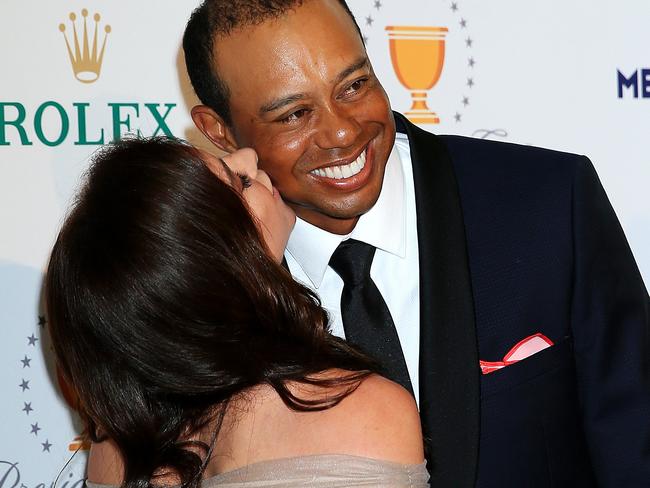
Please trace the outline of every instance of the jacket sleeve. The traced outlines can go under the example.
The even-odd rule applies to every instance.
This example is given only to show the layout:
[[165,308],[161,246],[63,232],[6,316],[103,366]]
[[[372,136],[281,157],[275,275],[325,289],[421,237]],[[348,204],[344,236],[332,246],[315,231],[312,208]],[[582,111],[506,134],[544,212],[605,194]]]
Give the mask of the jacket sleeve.
[[590,161],[582,157],[576,167],[573,191],[573,228],[574,266],[572,309],[572,324],[579,391],[586,435],[592,461],[600,487],[650,487],[650,299],[621,227]]

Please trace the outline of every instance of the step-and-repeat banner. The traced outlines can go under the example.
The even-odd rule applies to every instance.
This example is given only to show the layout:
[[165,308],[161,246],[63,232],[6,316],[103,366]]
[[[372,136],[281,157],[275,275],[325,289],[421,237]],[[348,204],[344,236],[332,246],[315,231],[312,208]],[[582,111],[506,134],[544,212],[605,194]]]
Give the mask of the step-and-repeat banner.
[[[197,1],[162,1],[54,0],[38,2],[3,0],[0,6],[0,376],[0,488],[35,488],[80,486],[84,474],[85,454],[79,440],[80,423],[68,407],[56,375],[41,300],[43,274],[50,247],[89,155],[101,145],[129,133],[177,135],[208,148],[187,115],[196,101],[186,77],[180,44],[185,22]],[[350,4],[361,26],[373,64],[397,111],[405,112],[426,130],[542,146],[589,155],[597,169],[626,232],[647,285],[650,281],[650,157],[646,144],[650,133],[650,29],[650,4],[644,0],[605,1],[427,0],[351,0]]]

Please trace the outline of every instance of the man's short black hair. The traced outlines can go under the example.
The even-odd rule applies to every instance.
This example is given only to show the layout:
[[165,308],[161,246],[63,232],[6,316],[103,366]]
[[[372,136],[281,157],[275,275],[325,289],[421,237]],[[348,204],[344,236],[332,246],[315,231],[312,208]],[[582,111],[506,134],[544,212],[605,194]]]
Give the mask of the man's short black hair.
[[[211,108],[223,118],[226,124],[231,125],[231,117],[229,103],[229,89],[218,75],[213,55],[216,37],[227,35],[237,28],[258,25],[270,19],[277,18],[289,11],[301,6],[306,0],[204,0],[202,4],[193,12],[186,27],[183,39],[186,66],[193,87],[201,102]],[[360,36],[362,35],[358,25],[345,0],[337,0],[353,21]]]

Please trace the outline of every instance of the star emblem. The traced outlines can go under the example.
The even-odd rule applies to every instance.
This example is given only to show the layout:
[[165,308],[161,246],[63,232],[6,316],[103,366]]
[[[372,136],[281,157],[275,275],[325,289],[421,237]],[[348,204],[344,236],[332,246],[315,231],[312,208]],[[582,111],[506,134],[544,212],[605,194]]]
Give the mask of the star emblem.
[[454,13],[455,12],[458,10],[458,4],[455,2],[454,1],[451,5],[451,9]]
[[21,360],[21,361],[23,364],[23,369],[26,367],[31,367],[30,365],[31,359],[29,358],[25,355],[24,359]]
[[28,416],[30,412],[34,410],[33,409],[31,406],[31,401],[30,403],[24,402],[24,408],[21,410],[25,412]]
[[463,97],[462,102],[465,107],[469,105],[469,98],[467,97]]
[[468,78],[467,82],[467,86],[471,88],[472,87],[473,87],[475,83],[474,82],[473,78]]
[[21,385],[20,383],[19,386],[22,390],[23,392],[31,388],[29,386],[29,381],[27,380],[22,379]]
[[31,432],[29,433],[32,433],[36,435],[38,435],[38,431],[41,430],[42,430],[38,425],[38,423],[34,423],[36,424],[30,424],[31,426]]
[[382,4],[380,0],[375,0],[374,2],[374,6],[378,11],[382,6]]
[[43,443],[40,444],[43,446],[43,451],[41,452],[50,452],[50,447],[51,449],[52,445],[47,438],[46,441]]
[[457,112],[454,117],[456,122],[457,122],[457,123],[461,121],[461,114]]
[[363,35],[363,38],[364,44],[367,44],[369,39],[366,35]]
[[468,66],[472,68],[473,68],[476,63],[473,57],[470,57],[468,61]]
[[35,346],[37,341],[39,340],[33,333],[31,336],[27,337],[29,346]]
[[370,15],[368,16],[367,16],[365,20],[366,20],[366,25],[368,26],[372,26],[374,20]]
[[460,23],[459,23],[461,27],[462,29],[463,27],[463,29],[467,27],[467,23],[466,19],[461,19]]
[[468,37],[465,42],[466,42],[466,46],[470,48],[471,48],[473,44],[473,40],[472,39]]
[[39,315],[38,318],[38,325],[42,327],[47,323],[46,317],[43,315]]

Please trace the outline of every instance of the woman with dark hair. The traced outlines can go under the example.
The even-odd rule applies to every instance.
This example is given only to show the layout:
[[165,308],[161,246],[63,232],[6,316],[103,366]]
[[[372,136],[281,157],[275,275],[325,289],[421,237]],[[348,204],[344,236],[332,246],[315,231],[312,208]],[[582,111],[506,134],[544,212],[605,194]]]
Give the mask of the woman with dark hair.
[[250,487],[283,486],[369,486],[428,487],[417,409],[411,396],[399,386],[375,374],[376,363],[328,331],[328,317],[313,294],[294,280],[279,262],[295,219],[263,171],[258,171],[254,151],[245,149],[227,157],[229,163],[173,139],[130,139],[106,147],[94,157],[85,182],[53,248],[46,279],[46,296],[50,328],[59,367],[79,396],[79,409],[93,444],[88,467],[89,485],[108,484],[134,488],[165,485]]

